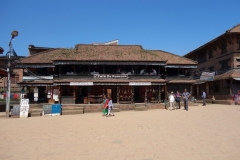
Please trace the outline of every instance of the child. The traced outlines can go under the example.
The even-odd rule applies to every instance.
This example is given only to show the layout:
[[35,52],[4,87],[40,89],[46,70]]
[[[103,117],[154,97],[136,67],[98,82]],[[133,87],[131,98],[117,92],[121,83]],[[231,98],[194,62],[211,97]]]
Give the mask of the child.
[[108,112],[107,117],[110,115],[114,116],[113,108],[112,99],[110,96],[108,99]]

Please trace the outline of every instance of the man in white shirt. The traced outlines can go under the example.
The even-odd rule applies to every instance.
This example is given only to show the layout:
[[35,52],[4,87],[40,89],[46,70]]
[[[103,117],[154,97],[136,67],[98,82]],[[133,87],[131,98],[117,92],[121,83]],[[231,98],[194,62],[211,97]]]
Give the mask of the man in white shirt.
[[173,94],[173,93],[172,91],[169,97],[170,111],[172,111],[172,109],[175,109],[174,102],[175,102],[175,98]]

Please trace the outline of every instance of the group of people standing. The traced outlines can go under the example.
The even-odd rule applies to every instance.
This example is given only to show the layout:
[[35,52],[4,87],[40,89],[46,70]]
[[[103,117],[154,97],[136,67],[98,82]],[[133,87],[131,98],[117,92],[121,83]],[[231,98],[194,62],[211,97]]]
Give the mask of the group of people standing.
[[109,96],[107,99],[106,96],[104,96],[103,103],[103,116],[106,116],[107,117],[111,115],[112,116],[114,116],[113,107],[112,98]]
[[[169,110],[172,111],[173,109],[177,109],[175,106],[175,101],[178,105],[178,109],[182,109],[181,108],[180,104],[181,98],[183,98],[184,104],[184,108],[187,112],[188,110],[188,102],[190,95],[189,91],[188,93],[186,88],[182,94],[181,96],[178,90],[174,96],[174,94],[172,91],[169,97],[169,103],[170,105]],[[206,92],[204,91],[202,91],[202,94],[203,106],[206,106]]]
[[[187,112],[188,110],[188,100],[190,96],[190,93],[186,91],[188,90],[186,88],[182,94],[181,96],[178,90],[174,96],[174,94],[172,91],[169,97],[169,103],[170,105],[169,110],[171,111],[176,109],[181,109],[180,102],[182,97],[184,101],[184,108]],[[175,106],[175,101],[178,105],[178,108]]]

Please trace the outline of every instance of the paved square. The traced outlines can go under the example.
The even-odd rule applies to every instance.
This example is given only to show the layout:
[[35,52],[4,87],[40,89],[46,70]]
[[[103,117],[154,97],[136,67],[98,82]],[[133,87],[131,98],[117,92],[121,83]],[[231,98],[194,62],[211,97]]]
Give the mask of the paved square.
[[144,111],[127,111],[115,113],[116,117],[102,117],[100,113],[91,113],[80,115],[59,116],[49,117],[15,118],[8,119],[6,118],[0,118],[0,159],[72,159],[95,160],[110,160],[114,159],[125,160],[153,160],[157,159],[176,160],[186,159],[193,160],[235,160],[240,159],[240,106],[220,105],[214,105],[200,106],[190,106],[189,111],[181,110],[170,111],[159,109]]

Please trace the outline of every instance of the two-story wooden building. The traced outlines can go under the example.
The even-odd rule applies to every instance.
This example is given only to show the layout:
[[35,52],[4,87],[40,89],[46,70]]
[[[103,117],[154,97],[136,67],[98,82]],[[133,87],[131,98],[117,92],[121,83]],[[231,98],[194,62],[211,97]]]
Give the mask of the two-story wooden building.
[[116,44],[78,44],[72,49],[62,48],[48,49],[45,51],[34,54],[21,60],[17,67],[23,69],[24,73],[23,80],[17,84],[24,87],[31,101],[47,102],[49,98],[54,100],[62,104],[91,104],[102,103],[103,95],[111,96],[114,103],[122,104],[145,103],[160,103],[164,101],[170,91],[183,91],[185,87],[190,91],[192,85],[195,81],[192,79],[191,70],[197,67],[197,63],[192,60],[166,52],[158,50],[145,50],[139,45],[120,45]]
[[195,93],[200,99],[202,90],[206,91],[207,95],[209,99],[214,97],[217,100],[231,100],[232,94],[240,94],[240,25],[237,25],[223,33],[223,34],[217,37],[209,42],[190,52],[183,57],[192,59],[198,62],[198,68],[192,70],[193,74],[199,79],[201,72],[215,72],[215,76],[213,81],[205,81],[197,80],[198,84],[197,82],[194,86]]

